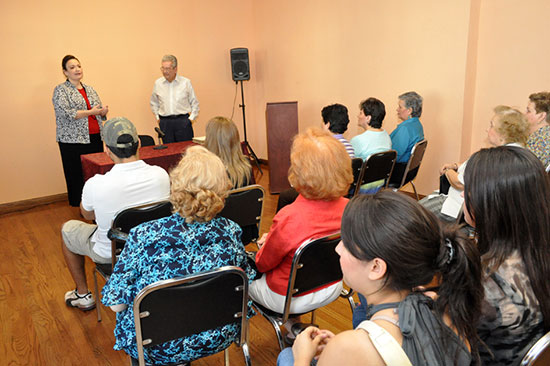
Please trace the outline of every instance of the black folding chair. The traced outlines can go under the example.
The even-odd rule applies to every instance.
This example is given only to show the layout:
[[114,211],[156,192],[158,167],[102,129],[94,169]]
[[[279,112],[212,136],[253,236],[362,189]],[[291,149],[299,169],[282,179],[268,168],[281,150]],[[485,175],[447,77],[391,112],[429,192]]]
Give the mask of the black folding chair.
[[387,188],[395,163],[397,157],[397,153],[394,149],[381,152],[369,155],[362,165],[361,172],[357,181],[357,188],[354,193],[354,196],[358,194],[361,186],[378,181],[384,180],[382,188]]
[[414,180],[418,173],[428,142],[427,140],[422,140],[414,145],[411,151],[411,155],[409,161],[408,161],[400,184],[392,186],[390,183],[390,187],[397,191],[409,183],[412,185],[416,199],[418,200],[419,198],[416,188],[414,184]]
[[152,146],[156,145],[155,144],[153,137],[149,135],[138,135],[138,136],[140,140],[140,147]]
[[358,190],[358,184],[361,177],[362,168],[363,164],[363,159],[359,158],[352,158],[351,163],[352,167],[352,171],[354,179],[351,185],[348,193],[345,197],[350,198],[354,196]]
[[[277,313],[253,301],[253,305],[258,311],[263,316],[271,323],[276,332],[280,348],[284,349],[284,343],[281,328],[291,315],[290,310],[291,303],[293,298],[300,295],[320,288],[328,284],[342,280],[343,277],[339,262],[339,255],[335,252],[335,248],[338,244],[340,240],[340,234],[338,233],[329,236],[314,240],[307,241],[295,252],[292,265],[288,284],[283,313]],[[315,322],[315,308],[307,313],[312,313],[311,314],[311,323]],[[306,313],[302,313],[294,315],[302,315]]]
[[134,227],[142,223],[172,215],[172,204],[168,201],[162,201],[124,209],[120,211],[116,214],[111,227],[108,233],[108,237],[111,241],[111,258],[112,260],[110,264],[102,264],[96,263],[93,273],[94,279],[94,287],[97,298],[98,304],[96,304],[98,322],[101,322],[100,301],[100,293],[98,290],[98,283],[96,273],[100,275],[107,281],[112,273],[113,269],[118,258],[124,247],[129,231]]
[[550,332],[548,332],[537,341],[529,350],[522,360],[519,366],[545,366],[550,365]]
[[[168,280],[159,281],[149,285],[141,290],[136,297],[133,304],[139,365],[145,365],[144,356],[144,348],[161,344],[166,342],[237,322],[240,322],[240,337],[234,340],[242,349],[247,366],[251,365],[247,342],[248,330],[248,280],[246,274],[242,269],[232,266],[227,266],[218,269]],[[224,349],[226,365],[228,365],[228,348]],[[223,306],[218,302],[211,299],[223,299]]]
[[242,238],[243,246],[258,240],[263,212],[263,207],[265,191],[261,185],[250,185],[237,189],[231,190],[225,202],[225,206],[218,215],[230,219],[239,225],[243,231]]

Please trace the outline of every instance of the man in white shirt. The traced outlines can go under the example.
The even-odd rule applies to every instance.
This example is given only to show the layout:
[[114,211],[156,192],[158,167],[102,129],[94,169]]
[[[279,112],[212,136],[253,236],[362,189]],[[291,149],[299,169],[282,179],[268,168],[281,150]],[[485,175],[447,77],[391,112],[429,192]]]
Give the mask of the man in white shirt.
[[115,164],[111,170],[105,174],[98,174],[88,180],[84,185],[80,207],[82,215],[86,220],[96,220],[96,225],[77,220],[71,220],[65,223],[62,228],[62,251],[69,270],[76,285],[76,289],[65,293],[65,301],[68,306],[77,307],[83,310],[92,310],[95,306],[95,300],[87,285],[85,270],[85,256],[90,257],[95,263],[111,263],[111,242],[107,237],[107,233],[117,212],[123,209],[148,203],[168,199],[170,190],[169,176],[165,170],[157,166],[152,166],[139,159],[138,152],[139,140],[137,132],[133,124],[124,117],[118,117],[107,121],[103,129],[103,140],[107,147],[106,152]]
[[192,140],[194,135],[192,125],[199,112],[199,103],[196,97],[192,86],[190,80],[182,76],[177,76],[177,60],[175,56],[171,55],[166,55],[162,58],[161,69],[163,76],[155,81],[152,95],[150,101],[152,111],[155,115],[158,121],[160,129],[164,132],[163,142],[167,143]]

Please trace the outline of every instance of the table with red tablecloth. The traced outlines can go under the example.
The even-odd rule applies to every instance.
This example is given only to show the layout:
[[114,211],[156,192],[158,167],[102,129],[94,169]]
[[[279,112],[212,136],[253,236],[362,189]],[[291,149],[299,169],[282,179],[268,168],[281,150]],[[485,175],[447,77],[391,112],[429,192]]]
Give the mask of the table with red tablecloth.
[[[191,141],[187,141],[183,142],[180,142],[165,144],[166,149],[155,150],[153,146],[144,147],[139,149],[139,158],[147,163],[151,165],[156,165],[161,167],[168,171],[177,165],[187,148],[197,144]],[[84,182],[96,174],[103,174],[107,172],[113,167],[114,163],[105,152],[81,155],[82,166]]]

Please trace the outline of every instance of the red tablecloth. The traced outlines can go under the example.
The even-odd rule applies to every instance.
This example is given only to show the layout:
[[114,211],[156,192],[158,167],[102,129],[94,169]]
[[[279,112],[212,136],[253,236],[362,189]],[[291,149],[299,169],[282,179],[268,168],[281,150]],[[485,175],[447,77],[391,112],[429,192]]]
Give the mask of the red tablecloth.
[[[139,149],[139,158],[151,165],[156,165],[161,167],[168,171],[178,163],[186,149],[191,146],[196,145],[193,141],[186,141],[185,142],[181,142],[165,144],[166,149],[158,150],[154,150],[154,146],[148,146]],[[107,172],[113,167],[114,163],[105,152],[98,153],[82,155],[81,158],[84,182],[96,174],[103,174]]]

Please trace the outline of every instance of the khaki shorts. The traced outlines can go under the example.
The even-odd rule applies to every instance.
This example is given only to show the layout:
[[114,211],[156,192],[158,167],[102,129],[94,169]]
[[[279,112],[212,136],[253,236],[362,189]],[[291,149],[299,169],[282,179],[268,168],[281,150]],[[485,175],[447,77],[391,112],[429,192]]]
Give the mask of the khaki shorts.
[[95,263],[103,263],[101,264],[111,263],[111,258],[105,258],[98,255],[93,249],[95,243],[90,239],[97,228],[97,225],[90,224],[77,220],[69,220],[62,227],[62,238],[66,247],[73,253],[90,257]]

